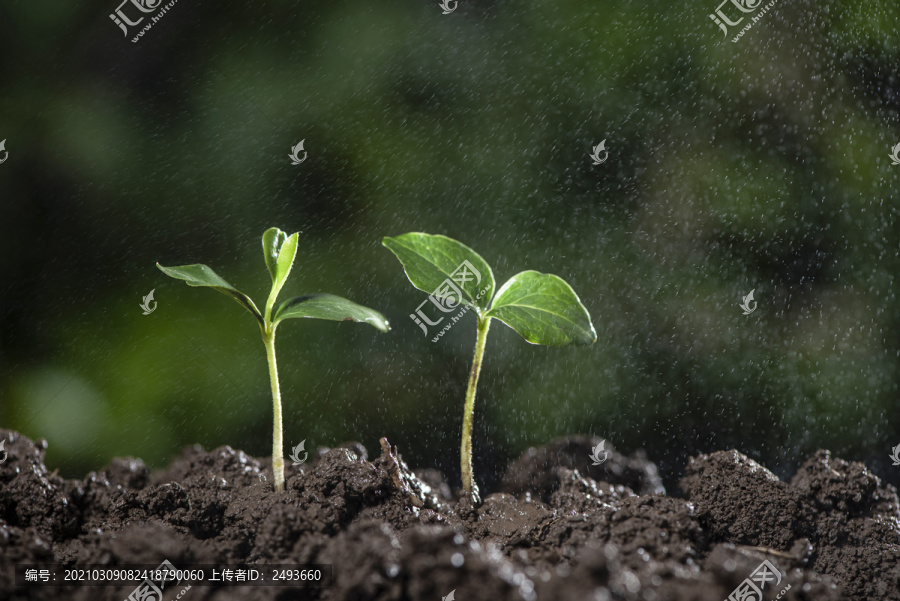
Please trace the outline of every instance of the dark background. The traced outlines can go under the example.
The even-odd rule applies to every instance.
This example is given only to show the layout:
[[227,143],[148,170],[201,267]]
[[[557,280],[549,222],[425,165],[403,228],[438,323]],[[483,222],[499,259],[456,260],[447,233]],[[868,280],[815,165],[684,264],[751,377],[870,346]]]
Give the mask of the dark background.
[[[887,455],[900,441],[900,340],[898,174],[887,155],[900,140],[900,7],[894,2],[821,2],[780,0],[735,44],[708,18],[719,2],[465,1],[446,16],[435,1],[267,1],[240,3],[180,0],[135,44],[109,18],[120,0],[81,2],[3,0],[0,4],[0,133],[10,157],[0,168],[0,424],[49,441],[48,465],[73,478],[126,454],[162,467],[187,444],[230,445],[261,457],[271,453],[271,403],[264,350],[255,321],[225,296],[168,279],[153,264],[206,263],[263,305],[269,284],[259,238],[270,225],[301,234],[297,262],[283,294],[334,292],[384,312],[394,327],[387,335],[357,324],[299,320],[282,325],[277,343],[284,402],[286,448],[306,439],[308,448],[359,439],[374,453],[385,435],[414,467],[439,467],[457,483],[462,406],[475,333],[471,314],[435,344],[408,317],[426,296],[413,288],[380,238],[411,231],[447,234],[474,248],[491,264],[499,284],[525,268],[558,274],[572,285],[593,317],[599,340],[593,347],[549,348],[530,345],[499,322],[491,329],[476,407],[474,435],[476,475],[490,492],[504,464],[527,447],[570,433],[596,434],[626,453],[643,447],[672,484],[690,454],[735,447],[785,477],[819,447],[864,463],[890,482],[900,483]],[[587,154],[605,138],[610,160],[595,167]],[[294,167],[287,154],[302,138],[310,158]],[[745,317],[737,304],[754,289],[759,309]],[[138,304],[153,288],[159,308],[144,317]]]

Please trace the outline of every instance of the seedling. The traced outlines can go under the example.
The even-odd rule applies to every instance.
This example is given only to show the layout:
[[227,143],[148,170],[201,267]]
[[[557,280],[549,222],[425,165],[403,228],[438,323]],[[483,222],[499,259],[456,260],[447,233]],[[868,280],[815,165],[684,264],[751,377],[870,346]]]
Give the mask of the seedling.
[[384,333],[390,329],[388,321],[381,313],[331,294],[312,294],[290,298],[282,302],[275,308],[276,299],[289,275],[297,251],[298,232],[289,236],[278,228],[270,228],[261,236],[265,259],[272,281],[272,288],[262,314],[249,296],[237,290],[205,264],[195,264],[172,267],[165,267],[157,263],[157,267],[171,277],[185,281],[190,286],[211,288],[232,298],[251,313],[257,319],[266,351],[273,402],[273,442],[272,461],[275,491],[284,491],[284,470],[281,397],[274,344],[276,328],[283,320],[291,318],[313,318],[337,321],[351,321],[368,323]]
[[[594,343],[597,337],[588,312],[570,286],[558,276],[529,270],[513,276],[494,294],[495,283],[491,267],[472,249],[449,237],[420,233],[409,233],[396,237],[385,237],[382,242],[400,261],[410,282],[418,289],[429,293],[434,316],[454,312],[461,303],[477,315],[475,350],[465,398],[461,447],[461,469],[464,490],[478,503],[479,499],[478,489],[472,478],[471,433],[477,384],[491,319],[498,319],[517,332],[530,343],[551,346]],[[424,329],[423,322],[433,325],[439,325],[445,317],[432,321],[421,309],[411,318]]]

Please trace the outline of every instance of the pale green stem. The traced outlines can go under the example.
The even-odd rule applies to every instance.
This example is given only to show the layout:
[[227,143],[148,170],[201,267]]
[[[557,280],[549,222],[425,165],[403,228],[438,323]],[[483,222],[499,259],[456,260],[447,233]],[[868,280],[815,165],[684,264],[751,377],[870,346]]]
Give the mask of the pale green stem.
[[263,331],[263,341],[266,348],[273,402],[273,433],[272,466],[274,478],[274,489],[279,492],[284,490],[284,463],[283,452],[281,395],[275,353],[275,327],[270,324],[268,331]]
[[479,378],[484,351],[491,318],[478,316],[477,333],[474,357],[470,372],[464,409],[464,413],[461,448],[461,471],[464,490],[475,500],[479,501],[479,493],[473,477],[472,458],[472,425],[474,413],[474,406],[477,384]]

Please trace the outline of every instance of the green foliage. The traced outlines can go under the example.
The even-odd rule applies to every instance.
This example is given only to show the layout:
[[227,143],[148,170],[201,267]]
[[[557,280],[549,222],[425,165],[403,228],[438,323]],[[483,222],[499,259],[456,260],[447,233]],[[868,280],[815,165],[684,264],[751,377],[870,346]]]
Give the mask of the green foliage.
[[531,271],[522,272],[514,276],[493,297],[494,280],[491,268],[477,252],[459,242],[445,236],[420,233],[408,233],[397,237],[384,237],[383,244],[400,260],[411,283],[417,288],[431,293],[434,297],[465,304],[473,308],[478,316],[475,352],[464,405],[461,451],[461,469],[464,488],[476,502],[480,497],[472,472],[472,450],[471,435],[475,396],[491,319],[495,318],[505,323],[532,344],[562,346],[573,344],[593,344],[597,337],[587,311],[571,287],[558,276]]
[[272,286],[266,307],[266,320],[270,320],[272,308],[291,270],[297,251],[298,233],[294,233],[289,237],[284,232],[277,228],[270,228],[263,234],[262,241],[265,260],[272,279]]
[[344,298],[329,294],[312,294],[288,299],[282,302],[276,312],[273,320],[276,324],[285,319],[294,318],[312,318],[336,321],[353,321],[367,323],[384,333],[390,330],[390,326],[387,320],[381,313],[355,303]]
[[202,264],[193,264],[171,267],[166,267],[157,263],[157,267],[168,276],[185,281],[191,287],[207,287],[222,293],[236,301],[250,312],[264,326],[263,317],[250,297],[235,288],[217,274],[209,266]]
[[420,290],[431,293],[437,290],[436,295],[442,298],[450,292],[438,290],[444,281],[450,278],[452,273],[467,261],[477,270],[479,277],[457,284],[464,295],[461,302],[481,313],[488,309],[494,289],[494,277],[490,267],[481,256],[464,244],[445,236],[420,233],[408,233],[397,237],[385,237],[382,242],[400,261],[411,283]]
[[172,278],[183,280],[190,286],[211,288],[232,298],[253,314],[260,323],[263,333],[284,319],[298,317],[306,317],[337,321],[350,321],[367,323],[383,332],[390,331],[389,322],[382,314],[341,297],[329,294],[315,294],[296,297],[283,301],[276,311],[274,320],[271,316],[271,309],[291,270],[297,249],[298,233],[288,236],[278,228],[269,228],[262,237],[265,260],[272,279],[272,287],[268,298],[266,314],[262,315],[250,297],[232,286],[207,265],[194,264],[172,267],[166,267],[157,263],[157,267]]
[[272,280],[272,285],[263,316],[250,297],[236,289],[207,266],[202,264],[195,264],[172,267],[165,267],[157,263],[157,267],[168,276],[185,281],[190,286],[211,288],[228,296],[250,311],[258,321],[267,354],[273,402],[273,460],[274,486],[276,490],[284,490],[284,476],[280,385],[278,375],[274,343],[276,327],[284,319],[304,317],[336,321],[353,321],[367,323],[385,333],[390,329],[387,319],[376,311],[331,294],[316,294],[291,298],[283,302],[276,311],[275,318],[271,317],[273,306],[290,273],[297,252],[298,232],[289,236],[274,226],[263,233],[262,242],[265,261]]
[[[505,323],[530,343],[551,346],[563,346],[571,344],[593,344],[597,337],[588,313],[571,287],[558,276],[531,271],[524,271],[512,277],[493,296],[494,278],[491,268],[480,255],[464,244],[445,236],[420,233],[408,233],[400,236],[383,238],[383,244],[400,260],[411,283],[417,288],[439,298],[456,299],[455,288],[442,285],[449,279],[464,293],[462,303],[473,308],[478,315],[487,319],[495,318]],[[462,282],[453,279],[452,275],[463,266],[466,261],[478,272],[473,274],[467,270]]]
[[536,271],[524,271],[514,276],[501,287],[493,301],[487,315],[506,323],[530,343],[553,346],[563,346],[571,344],[593,344],[597,338],[590,316],[569,284],[556,275],[540,273]]
[[[493,399],[478,419],[492,433],[491,470],[531,445],[573,432],[618,433],[617,447],[643,449],[678,470],[695,449],[737,448],[768,464],[796,464],[820,447],[856,459],[883,456],[900,430],[896,391],[900,362],[899,226],[900,187],[887,154],[900,138],[892,76],[898,67],[897,5],[836,0],[825,10],[792,10],[779,4],[735,45],[705,15],[718,5],[573,2],[499,3],[446,17],[412,3],[327,3],[223,4],[198,25],[212,37],[180,36],[178,6],[134,48],[137,60],[150,59],[163,70],[122,67],[117,53],[84,57],[95,42],[96,9],[88,3],[7,3],[4,20],[34,52],[5,52],[0,117],[10,159],[0,167],[0,266],[4,369],[0,369],[0,423],[49,442],[48,465],[79,478],[118,455],[140,456],[158,468],[190,443],[212,447],[238,440],[248,453],[268,454],[268,418],[249,425],[263,373],[231,349],[257,342],[230,305],[168,287],[157,289],[158,311],[143,317],[135,302],[159,284],[152,262],[163,255],[207,263],[263,305],[257,237],[272,222],[304,224],[303,251],[288,293],[332,291],[382,307],[407,307],[410,292],[396,285],[391,256],[374,252],[373,232],[461,231],[504,277],[524,266],[550,273],[558,263],[590,308],[601,344],[587,353],[512,343],[519,335],[498,327],[480,393]],[[373,448],[383,434],[403,445],[412,466],[439,466],[447,449],[433,434],[452,430],[446,373],[466,360],[455,340],[408,353],[419,332],[409,327],[368,347],[369,331],[312,319],[279,339],[279,352],[297,360],[280,378],[298,412],[285,412],[286,431],[314,418],[318,439],[333,444],[354,438]],[[300,167],[290,167],[285,154],[304,137],[311,157]],[[68,405],[100,407],[99,419],[86,419],[73,427]],[[755,287],[760,309],[744,317],[736,303]],[[594,167],[586,153],[605,138],[610,160]]]

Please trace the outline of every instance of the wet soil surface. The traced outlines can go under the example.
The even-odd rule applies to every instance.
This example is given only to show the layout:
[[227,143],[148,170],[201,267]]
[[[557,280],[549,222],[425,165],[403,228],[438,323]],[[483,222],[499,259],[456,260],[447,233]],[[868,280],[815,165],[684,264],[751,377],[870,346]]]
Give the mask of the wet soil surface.
[[575,435],[529,451],[509,466],[501,487],[478,506],[461,499],[435,470],[412,471],[385,439],[376,455],[355,443],[318,451],[299,467],[287,466],[286,492],[272,492],[269,462],[226,447],[209,451],[191,447],[165,471],[152,474],[139,459],[120,459],[81,480],[66,480],[49,473],[43,462],[45,443],[0,429],[9,457],[0,467],[0,599],[134,599],[135,586],[15,587],[12,573],[16,564],[104,565],[159,564],[166,560],[181,570],[200,565],[332,564],[333,584],[326,587],[265,587],[170,584],[163,589],[163,600],[405,600],[459,601],[630,600],[900,600],[900,511],[896,489],[884,485],[861,464],[843,461],[822,450],[807,460],[790,482],[781,481],[765,468],[733,449],[691,458],[676,496],[667,496],[654,465],[641,454],[624,456],[607,447],[608,459],[595,467],[589,455],[599,440]]

